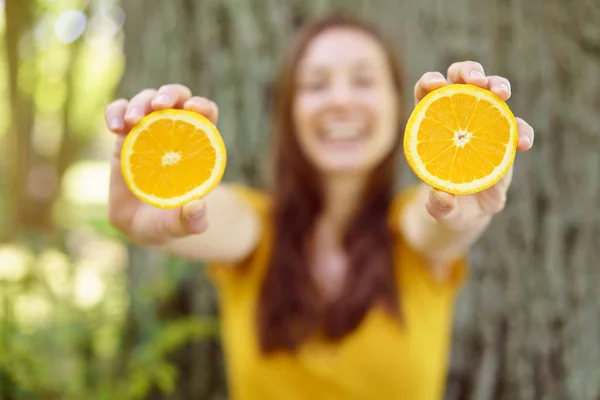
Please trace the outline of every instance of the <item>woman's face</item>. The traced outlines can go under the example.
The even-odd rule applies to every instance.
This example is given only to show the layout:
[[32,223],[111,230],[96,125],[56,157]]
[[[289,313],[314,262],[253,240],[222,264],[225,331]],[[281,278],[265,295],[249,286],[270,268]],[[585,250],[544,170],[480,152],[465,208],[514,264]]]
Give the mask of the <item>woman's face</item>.
[[322,172],[326,174],[369,172],[389,153],[396,142],[398,133],[397,96],[393,84],[391,71],[382,46],[368,34],[352,28],[331,28],[318,35],[310,44],[299,66],[297,80],[297,89],[294,105],[293,116],[299,143],[309,160]]

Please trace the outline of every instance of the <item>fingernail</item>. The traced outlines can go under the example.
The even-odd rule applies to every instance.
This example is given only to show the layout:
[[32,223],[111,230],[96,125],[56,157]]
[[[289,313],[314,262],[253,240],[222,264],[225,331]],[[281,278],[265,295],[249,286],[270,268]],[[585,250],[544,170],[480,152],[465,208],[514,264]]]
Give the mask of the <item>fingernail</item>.
[[191,204],[190,205],[186,216],[188,220],[192,220],[196,219],[200,217],[204,214],[205,207],[204,206],[204,202],[200,201],[198,201]]
[[508,93],[510,92],[510,90],[507,85],[502,83],[496,86],[496,90],[500,91],[504,91]]
[[170,104],[170,97],[165,94],[161,94],[155,99],[155,103],[157,103],[165,105]]
[[127,112],[126,118],[131,119],[137,118],[141,118],[143,115],[143,113],[141,109],[139,108],[134,108]]
[[122,128],[123,127],[122,120],[118,118],[113,118],[109,121],[108,125],[111,130],[117,130]]
[[530,138],[526,136],[524,136],[520,138],[527,147],[530,147],[532,143]]
[[434,190],[432,193],[432,198],[436,205],[437,206],[445,210],[450,208],[451,206],[445,198],[442,192]]
[[476,78],[485,78],[485,76],[482,72],[478,71],[472,71],[470,74],[471,77]]

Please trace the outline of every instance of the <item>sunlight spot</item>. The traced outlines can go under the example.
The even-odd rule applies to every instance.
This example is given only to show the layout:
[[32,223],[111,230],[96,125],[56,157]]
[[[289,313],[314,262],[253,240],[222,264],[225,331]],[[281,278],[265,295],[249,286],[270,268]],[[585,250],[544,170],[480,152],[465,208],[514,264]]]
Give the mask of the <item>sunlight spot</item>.
[[95,13],[90,20],[88,30],[85,35],[92,39],[110,39],[119,33],[124,25],[125,17],[124,11],[119,7],[113,7],[107,10],[101,10]]
[[62,141],[63,133],[63,120],[55,116],[36,116],[34,123],[32,135],[32,146],[38,154],[50,158],[57,155]]
[[46,324],[50,318],[52,312],[52,308],[50,302],[43,294],[37,293],[26,293],[18,296],[14,302],[14,313],[18,323],[24,328],[34,328],[42,326]]
[[25,247],[13,244],[8,244],[0,247],[0,281],[5,281],[16,282],[21,280],[27,273],[31,262],[33,258],[32,252]]
[[77,40],[85,30],[87,22],[87,16],[80,10],[71,9],[60,14],[56,20],[54,26],[54,34],[59,41],[65,44],[69,44]]
[[67,294],[70,288],[69,283],[69,277],[70,261],[68,256],[64,253],[58,250],[49,248],[43,251],[38,258],[38,265],[43,276],[54,294],[63,296]]
[[34,28],[34,36],[37,43],[41,47],[45,47],[50,44],[51,33],[52,27],[52,22],[49,16],[42,16],[37,23]]
[[105,291],[105,285],[99,274],[94,267],[83,262],[78,264],[74,284],[75,288],[74,299],[75,303],[82,308],[87,308],[95,306],[103,299]]
[[99,162],[87,161],[76,163],[70,167],[63,178],[62,187],[62,191],[67,200],[79,204],[92,204],[103,205],[107,203],[110,171],[110,162]]

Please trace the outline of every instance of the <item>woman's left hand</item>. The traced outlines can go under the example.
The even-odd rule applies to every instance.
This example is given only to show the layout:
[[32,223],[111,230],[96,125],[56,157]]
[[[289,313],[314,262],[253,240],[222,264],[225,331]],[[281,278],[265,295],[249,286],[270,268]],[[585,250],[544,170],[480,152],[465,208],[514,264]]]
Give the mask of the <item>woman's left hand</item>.
[[[453,195],[431,188],[429,198],[426,204],[427,210],[431,216],[454,229],[468,228],[471,223],[475,223],[483,217],[490,217],[500,212],[504,209],[508,189],[511,183],[513,171],[512,166],[507,174],[496,184],[485,190],[472,195]],[[505,101],[511,96],[511,85],[507,79],[499,76],[486,76],[483,68],[480,63],[469,61],[453,63],[448,69],[446,78],[439,72],[429,72],[424,74],[414,87],[415,100],[416,104],[428,93],[445,85],[457,83],[469,83],[490,90]],[[527,151],[532,147],[534,139],[534,132],[532,127],[521,118],[517,118],[519,137],[517,151]]]

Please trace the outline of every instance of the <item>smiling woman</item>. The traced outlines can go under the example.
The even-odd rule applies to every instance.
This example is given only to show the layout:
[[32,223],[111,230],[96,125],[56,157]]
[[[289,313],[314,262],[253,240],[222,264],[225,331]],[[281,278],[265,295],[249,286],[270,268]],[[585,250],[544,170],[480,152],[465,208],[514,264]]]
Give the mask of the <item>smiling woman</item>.
[[[466,276],[466,254],[470,245],[479,237],[495,213],[501,212],[512,173],[478,195],[454,196],[430,189],[425,183],[395,193],[396,162],[401,155],[404,107],[402,75],[391,45],[372,26],[350,18],[335,16],[311,23],[299,35],[283,67],[276,93],[273,126],[274,159],[272,187],[265,193],[241,185],[220,184],[202,200],[194,200],[175,210],[161,210],[142,203],[130,192],[122,176],[119,156],[125,134],[146,115],[155,110],[180,108],[199,113],[216,123],[218,106],[208,99],[193,96],[189,88],[176,84],[144,90],[130,100],[119,99],[107,107],[106,116],[110,129],[119,136],[112,164],[109,211],[111,222],[133,241],[150,246],[159,246],[180,256],[207,262],[219,296],[223,339],[231,399],[388,399],[435,400],[443,397],[456,292]],[[510,94],[505,78],[486,76],[479,63],[464,62],[451,65],[446,77],[437,71],[424,74],[415,87],[415,99],[418,103],[427,93],[451,83],[469,83],[491,91],[505,100]],[[531,148],[533,131],[519,119],[520,145],[521,151]]]
[[[351,20],[340,20],[338,24],[327,20],[308,28],[299,39],[282,71],[276,102],[280,116],[274,125],[275,159],[273,194],[273,211],[275,222],[274,249],[264,281],[259,312],[262,346],[265,350],[297,346],[321,323],[326,336],[339,339],[354,329],[373,305],[383,305],[393,313],[398,309],[397,287],[393,285],[395,272],[392,259],[393,239],[388,224],[389,212],[393,199],[396,160],[400,153],[402,125],[398,119],[403,113],[403,83],[397,61],[390,47],[377,32]],[[291,272],[295,277],[292,284],[289,278]]]

